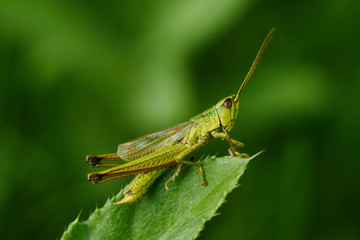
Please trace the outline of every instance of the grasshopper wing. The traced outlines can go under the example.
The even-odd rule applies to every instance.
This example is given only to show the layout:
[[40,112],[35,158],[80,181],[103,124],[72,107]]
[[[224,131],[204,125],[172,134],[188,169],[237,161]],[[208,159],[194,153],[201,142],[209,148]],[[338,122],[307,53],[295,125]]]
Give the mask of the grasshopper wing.
[[163,148],[171,145],[176,142],[181,140],[191,129],[197,123],[193,122],[185,122],[177,125],[142,136],[121,144],[118,147],[117,153],[123,160],[128,161],[132,161],[159,150]]

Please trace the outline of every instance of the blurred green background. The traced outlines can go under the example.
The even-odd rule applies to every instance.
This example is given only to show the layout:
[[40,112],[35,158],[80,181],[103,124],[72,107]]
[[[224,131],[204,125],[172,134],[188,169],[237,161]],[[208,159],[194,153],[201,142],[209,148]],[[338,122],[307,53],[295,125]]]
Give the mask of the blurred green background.
[[[243,0],[123,1],[0,1],[0,230],[2,239],[58,239],[65,228],[82,210],[81,219],[86,219],[96,205],[102,206],[107,198],[118,192],[131,178],[122,179],[99,185],[89,184],[86,176],[92,169],[85,163],[85,155],[114,152],[118,144],[137,136],[182,122],[208,108],[222,98],[235,93],[250,66],[263,39],[272,27],[278,28],[275,35],[241,97],[238,121],[231,135],[246,144],[244,151],[253,154],[263,149],[267,150],[252,162],[240,182],[242,186],[229,195],[228,202],[220,208],[221,214],[207,223],[199,239],[360,239],[359,135],[360,50],[359,10],[360,4],[350,0],[288,1]],[[227,155],[228,144],[215,140],[197,155]]]

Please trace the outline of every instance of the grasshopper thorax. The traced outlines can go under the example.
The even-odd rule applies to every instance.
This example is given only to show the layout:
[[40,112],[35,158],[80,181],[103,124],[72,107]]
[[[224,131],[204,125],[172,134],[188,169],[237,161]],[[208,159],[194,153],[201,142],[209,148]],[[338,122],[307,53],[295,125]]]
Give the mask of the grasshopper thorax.
[[235,123],[237,116],[239,104],[239,101],[235,101],[236,95],[232,95],[219,101],[215,106],[219,119],[222,128],[228,132],[232,129]]

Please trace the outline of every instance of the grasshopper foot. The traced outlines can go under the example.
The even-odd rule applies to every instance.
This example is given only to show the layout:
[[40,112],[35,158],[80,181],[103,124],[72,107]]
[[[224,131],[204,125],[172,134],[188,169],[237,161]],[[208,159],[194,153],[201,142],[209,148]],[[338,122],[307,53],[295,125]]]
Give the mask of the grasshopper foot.
[[245,153],[239,153],[239,155],[238,156],[242,158],[248,158],[251,156],[249,154]]
[[179,164],[177,169],[176,171],[170,179],[166,181],[165,185],[165,189],[168,190],[169,190],[168,183],[169,185],[170,181],[174,181],[177,176],[178,176],[181,171],[181,169],[183,165],[182,163],[180,164]]
[[205,175],[204,171],[202,172],[201,173],[201,178],[202,184],[203,186],[207,186],[207,181],[206,183]]
[[87,162],[91,165],[89,166],[95,167],[103,158],[104,157],[100,157],[96,155],[88,155],[86,158],[86,162]]
[[231,148],[228,149],[229,154],[233,157],[237,156],[243,158],[249,158],[250,156],[246,153],[240,153],[236,151],[235,151]]
[[174,173],[174,174],[171,178],[166,181],[165,185],[165,189],[168,190],[169,190],[168,183],[169,185],[170,181],[174,181],[176,177],[176,175],[177,177],[179,173],[175,172],[177,173]]
[[165,184],[165,189],[168,190],[169,190],[169,189],[168,185],[171,180],[171,178],[168,180],[167,181]]
[[95,184],[102,180],[103,175],[101,174],[93,173],[95,174],[91,174],[88,176],[88,180]]

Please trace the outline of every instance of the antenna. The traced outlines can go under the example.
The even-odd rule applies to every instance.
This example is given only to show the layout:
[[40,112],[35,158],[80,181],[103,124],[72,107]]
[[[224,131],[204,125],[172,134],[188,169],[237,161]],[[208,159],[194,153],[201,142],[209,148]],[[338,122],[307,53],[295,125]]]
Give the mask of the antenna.
[[251,76],[263,53],[265,49],[272,37],[274,32],[275,32],[275,28],[272,28],[266,37],[259,50],[254,61],[253,62],[251,67],[241,85],[238,91],[234,100],[234,102],[237,102],[240,94],[243,89]]

